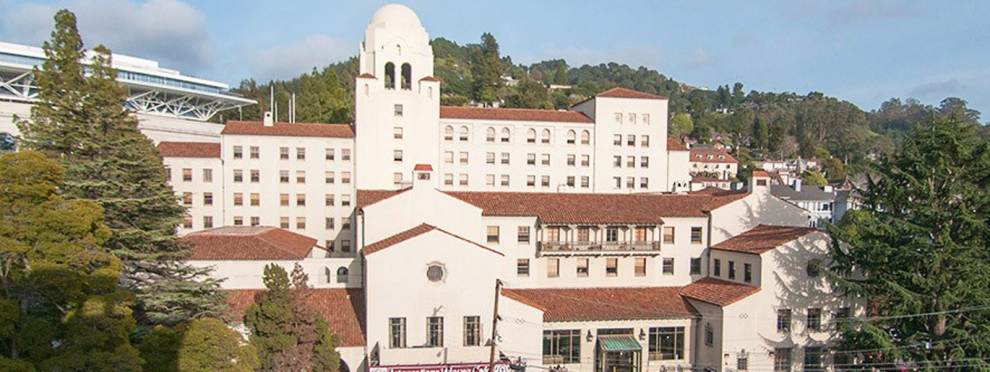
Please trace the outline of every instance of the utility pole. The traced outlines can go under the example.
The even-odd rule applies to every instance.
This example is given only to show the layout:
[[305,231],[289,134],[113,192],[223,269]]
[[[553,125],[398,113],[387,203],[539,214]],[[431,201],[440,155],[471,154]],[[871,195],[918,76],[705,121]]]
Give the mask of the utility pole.
[[498,279],[496,279],[495,288],[494,308],[493,313],[490,352],[490,359],[488,372],[494,372],[496,352],[497,325],[499,318],[498,312],[499,304],[500,290],[503,283]]

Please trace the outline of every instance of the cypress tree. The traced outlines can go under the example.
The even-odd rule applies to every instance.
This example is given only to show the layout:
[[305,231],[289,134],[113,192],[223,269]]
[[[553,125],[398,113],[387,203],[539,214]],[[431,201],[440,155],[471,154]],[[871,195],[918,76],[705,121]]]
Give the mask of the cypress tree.
[[93,200],[105,210],[105,223],[113,233],[105,244],[108,249],[124,262],[124,273],[121,284],[136,294],[136,314],[143,324],[175,324],[200,315],[219,315],[223,301],[216,282],[208,278],[208,271],[187,266],[188,248],[176,237],[175,232],[185,212],[165,179],[162,161],[152,142],[138,131],[136,118],[124,109],[127,94],[125,88],[116,82],[116,70],[111,67],[111,51],[101,45],[93,50],[88,68],[84,68],[80,59],[85,54],[76,26],[75,15],[63,9],[55,15],[56,25],[51,41],[45,43],[43,48],[48,59],[34,74],[39,84],[38,102],[32,107],[30,120],[16,119],[26,147],[43,152],[60,161],[66,168],[65,192],[67,196]]
[[893,368],[899,360],[923,370],[987,370],[990,351],[990,232],[990,144],[977,136],[977,125],[953,118],[927,121],[912,129],[895,153],[883,156],[871,170],[867,186],[862,192],[862,208],[846,214],[840,226],[830,229],[836,243],[833,248],[835,282],[848,292],[868,298],[872,317],[866,321],[845,323],[838,353],[848,362],[855,356],[868,363],[864,368]]

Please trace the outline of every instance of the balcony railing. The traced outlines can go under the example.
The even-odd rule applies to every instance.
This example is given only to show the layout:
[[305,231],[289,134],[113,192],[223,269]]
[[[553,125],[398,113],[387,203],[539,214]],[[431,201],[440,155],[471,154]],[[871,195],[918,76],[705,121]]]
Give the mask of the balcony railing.
[[610,242],[587,241],[585,242],[576,241],[572,242],[549,242],[545,241],[540,243],[540,250],[545,254],[594,254],[616,252],[659,252],[661,249],[661,242],[657,241],[632,241]]

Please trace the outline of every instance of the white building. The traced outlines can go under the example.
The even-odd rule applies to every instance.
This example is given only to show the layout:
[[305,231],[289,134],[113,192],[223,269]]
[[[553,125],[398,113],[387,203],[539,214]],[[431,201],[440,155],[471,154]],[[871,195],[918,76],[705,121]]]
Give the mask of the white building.
[[[692,172],[717,171],[721,179],[731,179],[737,170],[727,158],[697,159],[680,144],[667,138],[667,98],[620,88],[610,89],[565,111],[440,107],[440,82],[433,77],[433,57],[428,35],[411,9],[393,3],[376,11],[359,46],[359,75],[355,82],[355,124],[316,124],[230,121],[223,126],[185,120],[179,131],[164,131],[143,122],[142,130],[158,141],[171,183],[190,213],[179,233],[191,247],[190,264],[211,268],[229,292],[231,316],[238,320],[262,289],[262,268],[268,264],[304,268],[314,289],[308,301],[326,318],[337,339],[346,371],[396,372],[468,370],[484,372],[494,347],[498,372],[514,367],[536,370],[559,366],[573,371],[656,372],[679,368],[723,370],[768,369],[771,360],[782,370],[832,361],[826,348],[832,336],[824,322],[854,302],[809,286],[823,279],[809,276],[809,265],[826,259],[826,236],[805,226],[815,223],[812,214],[771,194],[768,173],[756,170],[745,191],[709,189],[689,193]],[[720,164],[719,168],[696,168],[694,164]],[[800,321],[792,330],[787,313]],[[799,294],[783,289],[808,288]]]
[[733,180],[738,172],[738,161],[723,148],[707,148],[694,147],[690,149],[690,164],[691,174],[708,179],[727,180]]

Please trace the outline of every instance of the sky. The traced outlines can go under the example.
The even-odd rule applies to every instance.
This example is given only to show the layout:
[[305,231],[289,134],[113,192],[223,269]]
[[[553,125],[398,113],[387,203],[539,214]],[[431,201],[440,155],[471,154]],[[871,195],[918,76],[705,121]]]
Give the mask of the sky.
[[[462,44],[478,42],[483,32],[490,32],[497,38],[503,55],[510,55],[517,64],[563,57],[571,66],[615,62],[651,68],[688,85],[710,88],[741,81],[747,90],[804,92],[817,91],[852,102],[869,111],[891,97],[912,98],[934,105],[946,97],[961,97],[990,119],[990,21],[990,1],[844,1],[685,1],[604,1],[508,0],[477,2],[437,0],[399,1],[416,11],[431,37],[443,37]],[[374,11],[387,1],[147,0],[0,0],[0,41],[39,45],[50,33],[54,11],[64,7],[76,12],[86,45],[107,44],[114,52],[152,59],[188,74],[236,85],[241,79],[284,79],[356,55],[364,30]]]

